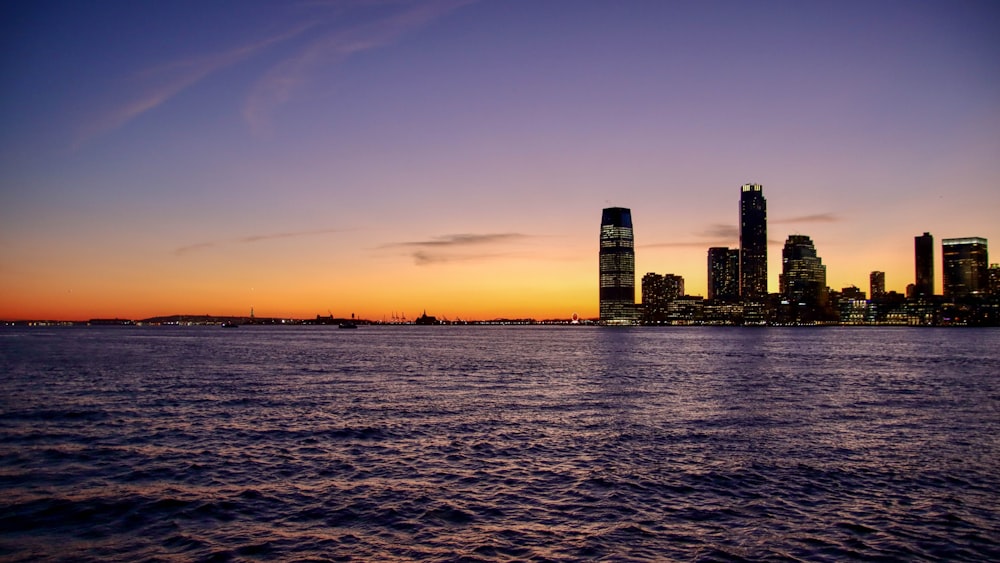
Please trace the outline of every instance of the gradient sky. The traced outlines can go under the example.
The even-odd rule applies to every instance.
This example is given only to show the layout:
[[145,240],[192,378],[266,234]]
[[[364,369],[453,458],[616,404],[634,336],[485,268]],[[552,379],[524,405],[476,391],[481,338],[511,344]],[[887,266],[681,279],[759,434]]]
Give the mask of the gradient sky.
[[937,288],[940,292],[940,240],[949,237],[983,236],[1000,249],[1000,3],[895,1],[834,2],[500,1],[346,1],[240,2],[6,2],[0,15],[0,318],[136,318],[173,313],[278,316],[351,315],[379,319],[397,314],[468,318],[597,316],[598,227],[604,206],[631,207],[635,227],[637,279],[649,271],[684,275],[688,293],[705,295],[707,247],[736,245],[740,184],[763,183],[769,218],[769,291],[777,291],[781,244],[790,233],[812,236],[834,289],[854,284],[867,291],[869,271],[885,270],[888,289],[902,291],[914,278],[913,237],[929,230],[935,237]]

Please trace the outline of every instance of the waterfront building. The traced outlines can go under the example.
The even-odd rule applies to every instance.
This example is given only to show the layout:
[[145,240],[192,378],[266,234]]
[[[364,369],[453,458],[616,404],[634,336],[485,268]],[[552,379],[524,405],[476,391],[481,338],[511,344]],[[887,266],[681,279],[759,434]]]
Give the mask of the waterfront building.
[[758,184],[746,184],[741,187],[740,212],[740,297],[745,300],[760,300],[767,297],[767,246],[766,201],[762,192],[762,186]]
[[690,296],[682,295],[675,299],[669,302],[667,308],[667,321],[669,324],[682,325],[698,323],[703,320],[703,313],[704,299],[699,296]]
[[962,298],[972,296],[985,296],[989,286],[989,282],[987,240],[980,237],[942,239],[943,286],[944,296],[951,298]]
[[994,297],[1000,297],[1000,264],[991,264],[989,268],[988,277],[990,295]]
[[664,290],[667,301],[673,301],[682,297],[685,295],[685,284],[684,279],[681,275],[668,274],[664,274]]
[[599,262],[599,313],[601,321],[610,324],[630,324],[636,321],[635,290],[635,264],[633,226],[630,209],[617,207],[603,209],[600,237]]
[[641,290],[642,314],[643,322],[650,324],[654,324],[662,322],[665,318],[666,314],[666,305],[664,287],[663,276],[655,273],[650,272],[644,275],[641,282]]
[[841,295],[837,305],[839,316],[839,322],[843,325],[858,325],[871,324],[873,322],[873,309],[868,302],[863,298],[860,299],[844,295]]
[[738,249],[732,249],[724,247],[713,247],[708,249],[708,299],[715,300],[733,301],[739,299],[739,261],[740,253]]
[[886,293],[885,288],[885,272],[879,271],[872,271],[870,275],[870,295],[872,300],[880,300],[885,297]]
[[934,295],[933,239],[932,235],[925,231],[923,235],[915,237],[915,275],[914,292],[913,296],[919,298],[928,298]]
[[785,243],[782,253],[782,273],[779,277],[780,292],[783,299],[793,305],[798,304],[816,307],[823,307],[827,302],[826,269],[817,253],[813,243],[809,237],[804,235],[789,235]]
[[866,300],[865,292],[856,286],[851,286],[842,288],[839,294],[841,298],[850,299],[862,300],[862,301]]
[[642,297],[643,321],[652,324],[662,323],[666,319],[667,309],[670,303],[684,295],[684,280],[681,276],[670,274],[662,275],[650,272],[644,275],[642,279]]
[[736,302],[728,302],[720,300],[713,301],[708,300],[703,303],[702,312],[703,316],[702,319],[705,324],[714,325],[738,325],[743,324],[743,304]]

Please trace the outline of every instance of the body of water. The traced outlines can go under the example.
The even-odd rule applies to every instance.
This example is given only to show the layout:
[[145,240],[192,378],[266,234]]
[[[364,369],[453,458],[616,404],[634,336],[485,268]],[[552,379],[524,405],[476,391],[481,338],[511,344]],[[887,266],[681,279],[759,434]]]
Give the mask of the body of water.
[[234,330],[204,327],[0,328],[0,559],[9,561],[206,560],[791,560],[1000,561],[1000,329],[817,328],[367,327],[349,331],[328,327],[244,327]]

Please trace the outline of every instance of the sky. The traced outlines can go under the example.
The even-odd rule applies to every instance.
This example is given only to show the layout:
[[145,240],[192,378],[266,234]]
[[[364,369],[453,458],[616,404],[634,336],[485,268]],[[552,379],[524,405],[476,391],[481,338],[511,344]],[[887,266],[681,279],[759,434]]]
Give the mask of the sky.
[[740,185],[762,183],[768,207],[769,291],[777,292],[783,242],[790,233],[811,236],[833,289],[855,285],[867,291],[870,271],[885,271],[887,289],[902,292],[914,280],[913,237],[929,231],[935,238],[937,292],[941,291],[940,240],[979,235],[1000,246],[1000,4],[991,1],[734,1],[358,0],[107,2],[7,2],[0,7],[0,319],[142,318],[170,314],[249,315],[306,318],[329,314],[378,320],[423,313],[453,319],[597,317],[598,243],[602,208],[630,207],[635,230],[637,284],[646,271],[682,275],[689,295],[706,295],[707,248],[737,245]]

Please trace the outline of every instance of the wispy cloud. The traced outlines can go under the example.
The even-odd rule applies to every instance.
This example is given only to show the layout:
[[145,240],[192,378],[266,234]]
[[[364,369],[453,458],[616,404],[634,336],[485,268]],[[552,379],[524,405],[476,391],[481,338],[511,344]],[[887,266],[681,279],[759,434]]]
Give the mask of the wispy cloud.
[[710,247],[724,247],[730,245],[733,241],[725,240],[701,240],[699,241],[671,242],[657,243],[638,245],[642,248],[701,248],[706,250]]
[[173,253],[179,256],[211,248],[216,246],[217,242],[201,242],[176,248]]
[[769,220],[770,224],[782,224],[805,223],[831,223],[840,222],[842,219],[834,213],[828,212],[823,213]]
[[493,243],[510,241],[527,238],[528,235],[517,233],[495,233],[493,234],[456,234],[439,236],[428,240],[391,243],[383,246],[384,248],[395,247],[456,247],[489,244]]
[[497,246],[534,238],[529,235],[518,233],[490,233],[486,234],[456,234],[439,236],[427,240],[390,243],[379,247],[383,249],[406,249],[408,255],[412,257],[417,265],[425,265],[450,262],[482,260],[515,255],[514,251],[504,251],[496,250]]
[[[641,245],[642,248],[695,248],[724,247],[732,245],[738,245],[739,237],[739,226],[729,224],[717,223],[709,226],[703,231],[695,234],[697,240],[690,241],[664,242]],[[842,221],[841,217],[831,212],[822,213],[775,219],[769,219],[768,223],[772,225],[779,224],[833,223]],[[783,244],[783,241],[769,239],[768,245]]]
[[411,255],[417,265],[428,265],[444,263],[457,262],[477,261],[512,256],[514,253],[462,253],[432,252],[421,250],[416,250]]
[[[243,106],[243,115],[252,130],[257,131],[266,124],[272,111],[289,101],[294,93],[305,85],[317,70],[343,61],[354,54],[393,44],[408,32],[422,27],[453,10],[476,0],[367,0],[337,1],[330,2],[317,1],[299,6],[325,8],[326,15],[264,39],[223,51],[171,62],[137,72],[121,85],[120,90],[133,91],[133,95],[117,105],[98,112],[77,131],[73,146],[74,150],[93,139],[121,127],[140,116],[162,105],[184,91],[217,72],[244,61],[269,48],[289,40],[312,28],[327,30],[292,56],[267,70],[252,86]],[[348,20],[351,13],[366,8],[390,8],[391,14],[373,22],[330,30],[330,21]]]
[[302,24],[286,32],[226,51],[169,63],[144,70],[134,75],[130,81],[140,84],[140,93],[129,101],[111,109],[97,114],[95,118],[81,129],[74,144],[74,148],[96,137],[120,127],[139,116],[161,105],[188,88],[214,73],[242,61],[271,46],[285,41],[301,33],[315,24]]
[[176,248],[173,253],[179,256],[205,250],[210,248],[232,244],[250,244],[270,240],[309,237],[343,232],[343,229],[320,229],[318,230],[309,230],[252,235],[219,241],[210,241],[197,243]]
[[273,110],[288,102],[295,91],[303,87],[318,68],[339,63],[355,54],[392,44],[406,33],[419,28],[455,9],[471,2],[473,0],[430,0],[416,3],[407,9],[376,21],[353,27],[337,29],[324,35],[293,56],[271,68],[253,87],[244,105],[243,116],[253,131],[259,131],[265,127]]
[[722,240],[727,240],[731,241],[739,238],[739,227],[735,225],[717,223],[708,227],[700,236]]
[[728,246],[737,242],[739,238],[739,230],[737,226],[727,224],[717,223],[709,226],[703,231],[694,235],[699,239],[692,241],[666,242],[641,245],[642,248],[696,248],[723,247]]

